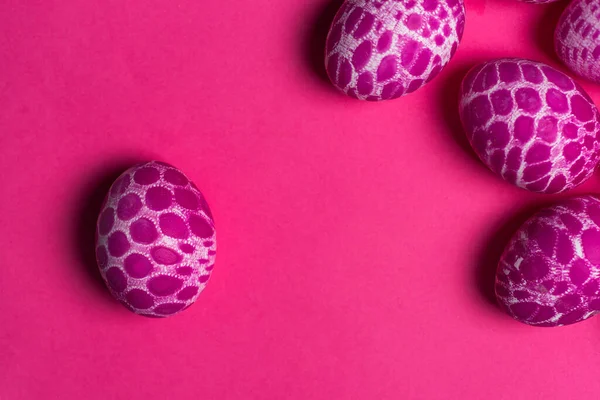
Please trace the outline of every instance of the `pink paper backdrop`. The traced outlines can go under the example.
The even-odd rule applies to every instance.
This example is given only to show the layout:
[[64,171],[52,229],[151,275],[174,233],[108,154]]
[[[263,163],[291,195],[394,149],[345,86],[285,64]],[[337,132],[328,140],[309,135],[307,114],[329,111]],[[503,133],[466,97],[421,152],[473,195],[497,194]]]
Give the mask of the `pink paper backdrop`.
[[[495,263],[509,236],[532,210],[557,198],[520,191],[494,177],[469,152],[457,118],[456,97],[460,79],[472,64],[497,56],[520,56],[557,64],[551,51],[553,26],[565,2],[541,7],[510,0],[467,0],[467,30],[456,57],[434,82],[409,97],[374,105],[339,96],[323,78],[322,51],[325,34],[340,0],[118,1],[4,0],[0,6],[0,243],[0,399],[220,399],[597,399],[600,392],[600,318],[560,329],[531,328],[513,321],[496,309],[491,296]],[[111,299],[100,280],[93,261],[93,232],[97,209],[112,179],[132,163],[158,158],[177,165],[196,181],[210,202],[217,224],[220,246],[213,278],[197,304],[181,315],[163,320],[139,318]],[[573,193],[600,192],[599,174]],[[600,87],[584,83],[593,98],[600,102]]]

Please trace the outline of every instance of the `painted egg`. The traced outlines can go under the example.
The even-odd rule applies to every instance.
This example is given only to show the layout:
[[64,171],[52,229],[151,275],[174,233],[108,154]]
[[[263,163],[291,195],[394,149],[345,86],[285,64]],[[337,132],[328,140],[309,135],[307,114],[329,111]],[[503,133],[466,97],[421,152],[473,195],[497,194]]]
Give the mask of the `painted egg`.
[[483,162],[493,171],[506,180],[522,188],[541,193],[558,193],[576,186],[590,177],[599,159],[600,140],[599,123],[600,114],[588,95],[574,80],[558,70],[542,63],[520,59],[499,59],[479,65],[469,71],[463,81],[460,92],[459,109],[462,123],[472,147]]
[[96,256],[101,274],[112,295],[130,310],[138,314],[151,317],[163,317],[175,314],[190,306],[197,298],[206,285],[214,265],[216,252],[216,236],[212,216],[204,197],[194,184],[179,170],[167,164],[154,161],[135,166],[125,172],[114,182],[106,198],[98,219],[96,235]]
[[573,0],[563,13],[556,27],[554,40],[556,52],[564,64],[575,73],[594,82],[600,83],[600,5],[598,1],[588,0]]
[[350,96],[358,99],[375,101],[393,99],[415,91],[434,78],[449,61],[456,51],[463,34],[465,19],[463,0],[347,0],[336,15],[327,38],[325,63],[329,78],[338,89]]
[[498,302],[513,318],[524,323],[537,326],[558,326],[571,324],[588,318],[596,314],[600,309],[600,199],[590,196],[583,196],[563,201],[556,205],[542,210],[529,219],[515,234],[506,248],[499,263],[496,278],[495,289]]

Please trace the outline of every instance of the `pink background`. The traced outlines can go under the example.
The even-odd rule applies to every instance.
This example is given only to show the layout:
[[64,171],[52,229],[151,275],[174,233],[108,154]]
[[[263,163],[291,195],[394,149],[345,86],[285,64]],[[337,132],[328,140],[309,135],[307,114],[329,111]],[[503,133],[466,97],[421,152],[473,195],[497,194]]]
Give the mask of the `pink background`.
[[[597,399],[600,392],[600,318],[560,329],[531,328],[513,321],[493,306],[492,281],[498,255],[512,232],[532,210],[557,198],[518,190],[496,178],[470,153],[457,118],[456,94],[461,77],[474,63],[498,56],[521,56],[555,64],[550,33],[565,2],[542,7],[509,0],[466,0],[467,22],[463,43],[449,66],[429,85],[406,98],[377,104],[360,102],[337,94],[323,77],[322,56],[325,34],[340,0],[118,1],[4,0],[0,6],[0,240],[0,400],[37,399]],[[112,299],[100,280],[93,259],[93,233],[97,210],[111,180],[132,163],[152,159],[174,163],[194,179],[209,200],[218,226],[219,252],[213,277],[197,304],[179,316],[161,320],[138,318]],[[599,174],[573,193],[600,192]],[[584,84],[594,99],[600,102],[600,87]]]

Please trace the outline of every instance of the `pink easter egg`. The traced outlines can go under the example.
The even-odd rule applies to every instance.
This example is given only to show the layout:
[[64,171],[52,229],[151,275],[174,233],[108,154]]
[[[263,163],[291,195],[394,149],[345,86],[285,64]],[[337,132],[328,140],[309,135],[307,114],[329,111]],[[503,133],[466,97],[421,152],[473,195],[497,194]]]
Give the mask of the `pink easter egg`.
[[554,42],[557,55],[568,68],[577,74],[596,83],[600,83],[600,2],[592,0],[573,0],[562,14],[555,31]]
[[600,138],[599,124],[600,114],[588,95],[574,80],[556,69],[542,63],[521,59],[499,59],[478,65],[468,72],[461,85],[459,107],[461,120],[471,145],[481,160],[494,172],[509,182],[532,191],[544,193],[558,193],[577,186],[589,178],[599,160]]
[[98,219],[96,235],[96,256],[101,274],[112,295],[130,310],[138,314],[151,317],[164,317],[178,313],[193,304],[206,285],[214,265],[216,253],[216,234],[210,210],[202,194],[188,177],[176,168],[164,163],[155,161],[135,166],[124,172],[113,184],[106,198]]
[[325,62],[328,75],[333,84],[340,90],[350,96],[358,99],[376,101],[398,98],[416,90],[434,78],[449,61],[456,51],[463,34],[465,19],[465,12],[462,0],[347,0],[336,14],[327,38]]
[[502,308],[518,321],[531,325],[552,327],[571,324],[588,318],[596,314],[600,309],[600,200],[592,196],[582,196],[560,202],[535,214],[516,232],[503,253],[497,269],[495,288],[497,299]]

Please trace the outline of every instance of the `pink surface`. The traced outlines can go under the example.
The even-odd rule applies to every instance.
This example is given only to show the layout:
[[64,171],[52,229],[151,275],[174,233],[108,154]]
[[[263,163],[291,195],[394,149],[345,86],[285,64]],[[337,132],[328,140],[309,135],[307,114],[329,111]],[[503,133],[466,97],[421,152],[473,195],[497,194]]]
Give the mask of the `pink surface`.
[[[516,56],[557,64],[551,53],[553,26],[565,2],[542,6],[506,0],[467,0],[466,31],[456,57],[432,83],[408,97],[378,104],[360,102],[337,93],[324,77],[322,51],[327,30],[339,1],[323,0],[197,2],[182,0],[71,2],[8,0],[0,4],[0,147],[1,195],[0,310],[0,400],[64,399],[596,399],[600,390],[600,317],[556,330],[531,327],[515,322],[491,303],[495,265],[511,233],[536,208],[558,198],[525,192],[497,178],[474,157],[460,128],[456,104],[459,82],[468,68],[491,57]],[[101,282],[93,261],[93,235],[96,213],[110,182],[132,163],[158,158],[177,165],[197,183],[211,206],[219,235],[219,252],[212,280],[195,305],[180,315],[162,321],[138,317],[113,300]],[[599,173],[572,193],[600,192]],[[582,83],[594,99],[600,102],[600,87]]]

